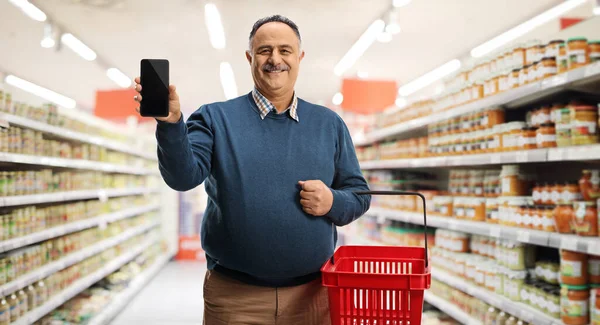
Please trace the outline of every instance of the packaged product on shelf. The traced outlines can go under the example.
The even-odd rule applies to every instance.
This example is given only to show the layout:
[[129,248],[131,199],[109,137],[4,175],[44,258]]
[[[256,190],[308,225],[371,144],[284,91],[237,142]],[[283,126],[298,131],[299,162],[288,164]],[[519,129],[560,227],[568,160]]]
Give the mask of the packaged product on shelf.
[[590,255],[588,261],[588,266],[589,280],[590,284],[595,285],[600,285],[600,256],[596,256]]
[[583,170],[581,179],[579,181],[579,187],[581,191],[582,200],[589,201],[594,200],[600,198],[600,170]]
[[20,306],[18,297],[14,294],[14,293],[9,296],[8,302],[10,306],[10,313],[9,311],[10,317],[10,321],[11,323],[16,322],[18,318],[19,319],[21,314],[19,308]]
[[587,325],[590,319],[589,314],[589,310],[590,292],[587,286],[579,286],[563,285],[561,289],[561,319],[565,325]]
[[561,265],[561,283],[566,285],[577,286],[582,286],[587,285],[589,280],[588,269],[588,256],[583,253],[569,251],[561,249],[560,251]]
[[567,42],[568,68],[570,70],[582,67],[589,63],[588,50],[588,45],[587,38],[581,37],[570,38]]
[[598,143],[598,113],[597,108],[591,105],[574,105],[570,107],[571,117],[570,119],[571,123],[571,141],[572,145],[586,145]]
[[6,297],[2,297],[0,300],[0,325],[9,325],[11,321],[10,316],[10,305],[5,298]]
[[595,201],[578,201],[573,203],[574,209],[572,223],[576,234],[580,236],[598,236],[598,213]]

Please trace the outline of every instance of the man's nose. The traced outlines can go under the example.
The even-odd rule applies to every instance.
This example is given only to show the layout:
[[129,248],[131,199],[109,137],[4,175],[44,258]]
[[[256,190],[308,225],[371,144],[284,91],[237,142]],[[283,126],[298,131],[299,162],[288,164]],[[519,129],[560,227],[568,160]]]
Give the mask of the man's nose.
[[269,58],[270,63],[274,65],[280,64],[282,62],[280,53],[278,52],[280,51],[274,50],[276,51],[272,51],[272,53],[270,57]]

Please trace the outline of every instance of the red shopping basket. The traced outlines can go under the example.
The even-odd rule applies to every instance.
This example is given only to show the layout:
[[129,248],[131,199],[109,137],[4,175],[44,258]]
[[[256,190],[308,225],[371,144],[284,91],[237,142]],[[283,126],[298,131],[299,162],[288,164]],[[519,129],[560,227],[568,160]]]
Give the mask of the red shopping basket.
[[[329,302],[332,325],[421,325],[424,296],[424,291],[430,287],[431,279],[427,250],[427,236],[425,236],[425,247],[352,246],[342,246],[335,252],[330,261],[326,262],[321,269],[323,286],[328,287]],[[423,206],[425,232],[427,227],[425,198],[420,193],[397,191],[362,191],[354,193],[361,195],[417,195],[423,200]]]

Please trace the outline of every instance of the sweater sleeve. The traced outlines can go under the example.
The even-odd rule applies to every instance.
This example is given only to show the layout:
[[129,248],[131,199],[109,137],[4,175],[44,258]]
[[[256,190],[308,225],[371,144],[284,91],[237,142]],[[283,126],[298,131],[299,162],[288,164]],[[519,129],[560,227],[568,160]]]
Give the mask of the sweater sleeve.
[[213,148],[213,132],[211,126],[211,121],[206,107],[202,107],[191,115],[185,124],[182,117],[177,123],[158,122],[156,133],[158,145],[157,151],[158,155],[160,172],[167,185],[173,189],[179,191],[186,191],[194,188],[201,184],[208,176],[210,172]]
[[343,226],[352,222],[364,214],[370,207],[371,195],[358,195],[353,193],[354,191],[365,190],[369,190],[367,183],[362,174],[350,134],[344,122],[339,118],[338,136],[335,169],[335,176],[331,188],[333,195],[333,204],[331,210],[326,216],[330,218],[337,226]]

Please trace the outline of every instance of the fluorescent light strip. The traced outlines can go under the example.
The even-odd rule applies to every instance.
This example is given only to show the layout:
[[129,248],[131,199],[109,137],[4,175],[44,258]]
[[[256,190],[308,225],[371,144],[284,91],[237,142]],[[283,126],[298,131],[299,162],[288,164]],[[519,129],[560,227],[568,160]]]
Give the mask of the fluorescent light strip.
[[393,0],[393,6],[397,8],[406,6],[407,5],[412,1],[410,0]]
[[402,97],[398,97],[395,101],[395,105],[399,108],[403,108],[407,105],[407,101],[406,98]]
[[404,97],[408,96],[426,87],[436,81],[456,71],[460,68],[461,64],[460,60],[454,59],[433,70],[410,82],[404,85],[399,88],[399,94]]
[[109,78],[121,87],[123,88],[127,88],[132,85],[130,84],[132,83],[131,79],[118,69],[116,68],[109,68],[106,73]]
[[9,0],[12,4],[19,8],[28,16],[32,19],[37,21],[42,22],[46,21],[47,17],[45,13],[27,0]]
[[66,33],[61,36],[61,42],[67,46],[76,53],[86,60],[91,61],[95,60],[97,56],[95,52],[87,46],[81,41],[73,35],[69,33]]
[[220,77],[225,96],[227,99],[231,99],[237,97],[238,93],[233,70],[231,66],[228,62],[222,62],[220,65]]
[[208,30],[210,42],[215,49],[224,49],[226,45],[225,35],[219,11],[215,5],[211,3],[205,4],[205,17],[206,25]]
[[378,36],[383,30],[385,26],[385,21],[378,19],[372,23],[334,68],[334,73],[338,76],[342,76],[344,72],[356,63],[356,62],[364,53],[377,38]]
[[9,75],[5,77],[5,82],[13,86],[21,89],[35,95],[52,102],[63,107],[72,109],[76,107],[76,102],[72,99],[60,94],[32,83],[28,81],[24,80],[13,75]]
[[552,20],[582,4],[588,2],[588,0],[568,0],[560,4],[523,23],[505,32],[471,50],[471,55],[476,58],[481,57],[520,37],[534,29]]

